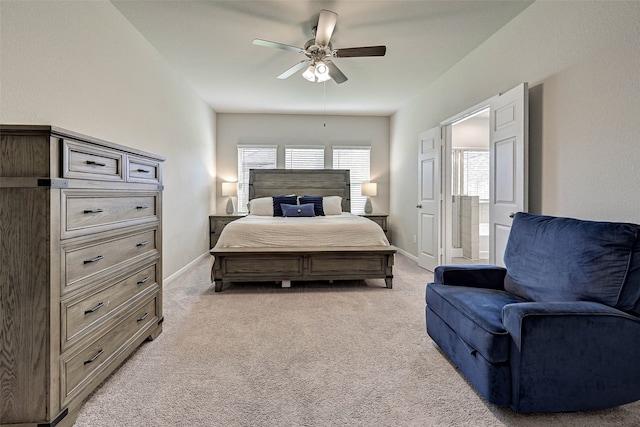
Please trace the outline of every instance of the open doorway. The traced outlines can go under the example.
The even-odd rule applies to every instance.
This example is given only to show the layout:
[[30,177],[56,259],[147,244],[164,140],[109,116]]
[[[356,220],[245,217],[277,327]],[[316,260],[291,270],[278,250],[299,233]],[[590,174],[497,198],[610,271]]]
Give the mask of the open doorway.
[[455,264],[487,263],[489,259],[489,210],[490,166],[489,142],[490,134],[489,119],[490,111],[487,107],[452,123],[451,128],[451,198],[450,218],[451,232],[451,262]]
[[[419,134],[418,177],[418,265],[433,272],[437,265],[450,264],[459,261],[467,264],[484,263],[504,266],[503,257],[515,212],[527,212],[528,164],[527,154],[528,116],[528,83],[523,83],[512,89],[495,96],[444,121],[440,125]],[[465,254],[465,243],[476,243],[477,253],[471,244]],[[479,174],[481,169],[485,170],[488,162],[488,174]],[[464,201],[469,203],[469,207],[463,206]],[[488,259],[486,248],[488,240]]]

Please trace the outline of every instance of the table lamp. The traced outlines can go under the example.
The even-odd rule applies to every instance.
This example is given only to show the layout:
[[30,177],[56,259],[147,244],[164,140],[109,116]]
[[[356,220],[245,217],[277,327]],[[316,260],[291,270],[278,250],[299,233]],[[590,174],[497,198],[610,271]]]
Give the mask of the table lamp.
[[228,196],[226,207],[226,214],[232,214],[235,212],[235,208],[232,197],[233,196],[237,195],[237,183],[233,182],[222,182],[222,196]]
[[362,183],[361,189],[361,193],[363,196],[367,196],[364,209],[365,213],[368,214],[372,213],[372,206],[371,202],[370,197],[377,195],[377,184],[372,182]]

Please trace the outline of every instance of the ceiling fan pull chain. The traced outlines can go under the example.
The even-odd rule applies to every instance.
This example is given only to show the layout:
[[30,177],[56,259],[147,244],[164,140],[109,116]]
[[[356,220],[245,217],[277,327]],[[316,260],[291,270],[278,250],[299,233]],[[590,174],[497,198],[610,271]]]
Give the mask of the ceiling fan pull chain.
[[326,127],[326,82],[322,82],[323,86],[323,111],[324,121],[323,126]]

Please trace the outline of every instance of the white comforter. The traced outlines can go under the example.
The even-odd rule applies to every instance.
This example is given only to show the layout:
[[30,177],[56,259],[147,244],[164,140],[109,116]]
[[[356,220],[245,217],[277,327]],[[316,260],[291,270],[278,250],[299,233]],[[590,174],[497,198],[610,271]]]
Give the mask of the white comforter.
[[225,226],[215,247],[220,248],[253,247],[327,247],[350,246],[389,246],[389,242],[378,224],[366,218],[343,212],[341,215],[334,215],[310,217],[277,217],[250,215],[232,222]]

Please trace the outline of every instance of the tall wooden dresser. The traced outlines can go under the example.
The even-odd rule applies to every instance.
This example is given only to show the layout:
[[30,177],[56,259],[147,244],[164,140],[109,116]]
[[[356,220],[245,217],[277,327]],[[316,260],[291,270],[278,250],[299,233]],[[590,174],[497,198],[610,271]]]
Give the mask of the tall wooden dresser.
[[0,425],[61,426],[72,425],[83,400],[145,340],[156,338],[162,329],[162,163],[164,159],[158,156],[50,126],[1,125],[0,133]]

